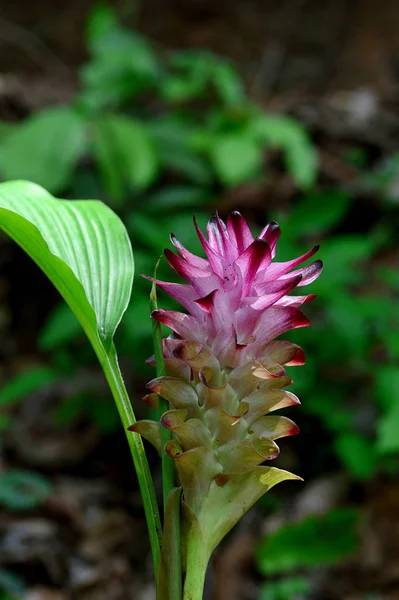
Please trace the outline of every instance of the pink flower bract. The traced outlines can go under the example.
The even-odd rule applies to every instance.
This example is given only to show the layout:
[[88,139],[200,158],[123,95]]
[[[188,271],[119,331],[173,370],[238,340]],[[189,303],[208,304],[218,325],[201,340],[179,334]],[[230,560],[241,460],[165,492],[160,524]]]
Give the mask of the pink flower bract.
[[192,254],[172,235],[171,239],[180,256],[166,248],[165,255],[170,265],[189,284],[180,284],[157,281],[157,285],[175,299],[186,309],[187,313],[163,310],[154,311],[152,317],[170,328],[183,340],[199,343],[206,346],[224,368],[234,368],[262,358],[273,339],[290,329],[309,325],[309,319],[298,309],[301,305],[313,299],[315,295],[293,296],[287,295],[295,288],[309,284],[318,277],[322,269],[322,262],[318,260],[304,267],[297,268],[318,251],[318,245],[303,255],[288,262],[273,262],[280,231],[278,224],[274,222],[267,224],[255,240],[244,218],[238,211],[229,215],[226,225],[218,215],[210,219],[206,228],[207,239],[194,221],[198,236],[206,254],[206,259]]

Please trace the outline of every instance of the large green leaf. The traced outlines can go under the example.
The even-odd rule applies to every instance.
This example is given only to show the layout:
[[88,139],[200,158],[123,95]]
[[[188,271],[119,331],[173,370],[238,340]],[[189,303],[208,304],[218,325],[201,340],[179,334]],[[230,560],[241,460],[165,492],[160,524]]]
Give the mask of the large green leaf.
[[124,226],[117,216],[103,203],[96,201],[59,201],[39,186],[26,182],[8,182],[0,185],[0,226],[26,251],[48,276],[73,310],[93,344],[97,337],[105,346],[110,345],[115,330],[129,302],[133,278],[133,260],[130,242]]
[[[115,400],[125,431],[136,419],[119,368],[112,338],[130,299],[133,277],[133,255],[126,229],[118,217],[103,203],[96,201],[61,201],[54,198],[42,188],[29,182],[18,181],[0,184],[0,225],[31,257],[50,279],[72,309],[86,333],[98,357]],[[157,504],[148,464],[140,436],[127,433],[128,440],[137,474],[148,525],[155,570],[158,569],[160,548],[161,526]]]

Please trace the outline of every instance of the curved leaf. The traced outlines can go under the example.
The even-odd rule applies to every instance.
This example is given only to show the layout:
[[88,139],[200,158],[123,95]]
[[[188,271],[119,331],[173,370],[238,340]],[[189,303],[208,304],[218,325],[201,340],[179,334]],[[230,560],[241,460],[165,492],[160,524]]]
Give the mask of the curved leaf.
[[[113,335],[129,302],[133,279],[133,258],[131,246],[125,227],[115,213],[99,201],[58,201],[42,188],[29,182],[18,181],[0,184],[0,227],[14,239],[40,267],[60,292],[79,320],[97,355],[115,400],[125,431],[136,419],[119,368],[115,349],[112,342]],[[155,570],[158,569],[160,549],[161,526],[157,504],[148,463],[140,436],[127,433],[128,440],[136,470],[148,525]]]
[[22,247],[48,276],[73,310],[93,344],[98,333],[103,344],[109,345],[130,299],[133,277],[133,258],[131,246],[125,227],[116,215],[105,205],[98,201],[59,201],[35,184],[20,181],[0,184],[0,227]]

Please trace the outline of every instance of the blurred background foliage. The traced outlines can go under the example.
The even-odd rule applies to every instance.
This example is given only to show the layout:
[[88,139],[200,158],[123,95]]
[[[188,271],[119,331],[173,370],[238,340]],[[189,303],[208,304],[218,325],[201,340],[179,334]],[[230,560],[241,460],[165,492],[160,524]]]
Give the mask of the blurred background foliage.
[[[102,3],[91,10],[85,34],[88,58],[79,71],[79,90],[68,104],[45,107],[19,120],[0,122],[0,179],[29,179],[64,198],[99,198],[111,206],[126,224],[135,251],[136,273],[150,275],[172,232],[195,253],[201,251],[191,223],[195,212],[201,226],[217,208],[224,217],[231,209],[240,209],[256,229],[269,220],[277,220],[283,228],[276,259],[284,260],[303,253],[311,244],[320,243],[325,270],[311,288],[319,297],[306,309],[313,326],[291,333],[291,339],[305,348],[309,358],[307,366],[293,371],[294,389],[304,404],[291,415],[302,429],[299,438],[283,443],[278,464],[303,476],[316,499],[314,510],[294,509],[291,518],[287,514],[299,487],[289,484],[264,498],[258,509],[262,515],[279,514],[282,522],[265,525],[265,536],[256,549],[256,591],[244,597],[266,600],[291,600],[295,598],[344,598],[327,593],[310,574],[354,555],[360,549],[367,494],[377,486],[393,485],[398,478],[399,426],[399,290],[397,186],[399,153],[377,154],[371,145],[345,139],[340,148],[340,168],[355,174],[348,184],[337,181],[325,165],[324,139],[319,127],[312,132],[289,111],[267,110],[250,96],[240,72],[231,61],[204,50],[161,50],[153,41],[125,26],[113,7]],[[119,429],[118,417],[89,347],[72,313],[52,293],[35,270],[26,286],[21,283],[11,299],[23,290],[27,302],[41,302],[36,286],[49,295],[34,325],[36,352],[34,360],[16,362],[14,358],[27,349],[19,339],[4,356],[0,394],[0,425],[4,468],[0,476],[0,506],[9,514],[31,514],[52,502],[57,471],[75,467],[100,445],[114,443],[120,461],[125,448],[114,441]],[[148,282],[137,276],[130,305],[115,339],[137,413],[146,412],[138,401],[153,370],[143,362],[151,353]],[[6,568],[0,571],[2,599],[19,597],[32,580],[3,548]],[[6,262],[28,268],[26,262],[2,240]],[[352,598],[391,598],[373,590]],[[27,321],[17,314],[12,317],[11,333]],[[323,490],[316,486],[323,480],[331,491],[323,504]],[[172,277],[165,263],[161,261],[160,279]],[[172,307],[171,300],[161,295],[161,306]],[[155,479],[159,478],[159,467],[154,460]],[[78,435],[79,448],[70,449]]]

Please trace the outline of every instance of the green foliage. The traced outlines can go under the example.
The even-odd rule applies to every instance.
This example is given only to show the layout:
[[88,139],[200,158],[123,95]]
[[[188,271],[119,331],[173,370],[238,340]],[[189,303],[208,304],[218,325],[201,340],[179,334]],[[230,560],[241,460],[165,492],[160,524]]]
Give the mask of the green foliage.
[[63,346],[81,334],[81,327],[73,312],[66,303],[60,303],[52,310],[41,330],[38,340],[39,348],[46,351],[50,351]]
[[15,404],[28,395],[32,394],[57,381],[60,377],[59,373],[50,367],[44,366],[38,366],[18,374],[7,382],[0,391],[0,407],[6,407]]
[[6,180],[21,179],[31,180],[40,185],[44,186],[51,192],[58,192],[66,187],[71,179],[77,163],[86,150],[85,120],[70,107],[54,107],[42,111],[33,115],[19,127],[17,127],[6,137],[0,150],[0,169],[2,178]]
[[244,182],[260,172],[263,156],[263,152],[261,146],[257,144],[254,138],[239,131],[236,133],[227,133],[216,136],[211,145],[210,150],[210,157],[216,173],[224,185],[229,186],[234,186]]
[[294,600],[297,598],[303,598],[305,594],[309,594],[311,587],[309,581],[303,577],[288,577],[284,579],[267,583],[263,585],[258,596],[258,600]]
[[[173,52],[161,57],[155,47],[146,39],[122,26],[111,6],[101,5],[92,10],[87,29],[87,43],[91,60],[80,70],[81,90],[71,106],[49,108],[36,113],[20,124],[10,128],[3,126],[4,133],[0,138],[0,176],[4,179],[28,179],[43,186],[53,193],[64,194],[72,186],[80,170],[94,173],[106,190],[107,200],[116,207],[123,207],[133,198],[155,188],[162,176],[179,175],[175,186],[191,184],[209,187],[208,195],[220,185],[230,187],[260,178],[265,170],[265,158],[270,147],[282,150],[288,171],[299,188],[307,188],[313,184],[317,175],[315,151],[304,128],[293,119],[284,116],[268,117],[247,97],[241,77],[229,62],[208,52]],[[198,102],[204,105],[198,111]]]
[[301,568],[312,568],[335,563],[353,553],[356,549],[358,541],[356,530],[358,515],[357,511],[353,509],[336,509],[323,516],[311,516],[300,522],[286,525],[263,540],[257,551],[257,562],[259,570],[266,576],[282,573],[289,573]]
[[315,149],[310,139],[306,130],[300,123],[289,117],[285,116],[270,117],[262,114],[252,119],[251,128],[256,139],[265,143],[270,147],[283,150],[287,170],[299,187],[306,188],[310,187],[314,183],[317,173],[317,157]]
[[61,424],[68,424],[80,421],[82,419],[86,419],[95,424],[103,434],[107,434],[116,430],[119,426],[119,415],[110,397],[102,398],[94,397],[93,392],[86,391],[64,399],[57,407],[55,413],[56,420]]
[[336,436],[335,447],[337,453],[342,462],[353,475],[360,480],[364,479],[366,480],[371,478],[375,471],[377,463],[377,455],[375,446],[366,437],[355,431],[345,431]]
[[93,139],[93,150],[103,177],[109,197],[113,199],[115,204],[122,203],[126,195],[126,191],[138,191],[146,189],[154,180],[158,172],[158,154],[150,132],[144,124],[137,120],[127,117],[109,114],[111,115],[104,115],[94,124]]
[[52,486],[48,479],[40,474],[35,472],[17,469],[13,469],[4,473],[0,474],[0,505],[12,511],[28,511],[34,509],[41,504],[48,498],[52,491]]
[[[351,205],[351,196],[347,193],[333,189],[312,193],[296,201],[289,212],[281,215],[279,219],[284,234],[279,241],[277,258],[287,260],[317,240],[321,245],[320,253],[325,265],[322,276],[312,284],[312,292],[318,294],[318,299],[307,311],[313,322],[310,328],[293,332],[291,339],[303,346],[311,358],[306,367],[292,372],[294,382],[293,391],[305,399],[302,417],[304,421],[311,415],[319,420],[323,428],[331,433],[331,447],[325,449],[326,453],[334,452],[341,465],[357,480],[368,480],[379,470],[392,470],[387,458],[398,450],[395,431],[398,423],[397,398],[399,393],[398,364],[399,355],[397,307],[393,295],[398,280],[389,269],[370,269],[375,254],[393,238],[394,223],[376,222],[367,235],[352,233],[333,233],[342,224]],[[371,358],[379,347],[384,349],[384,354],[377,363]]]

